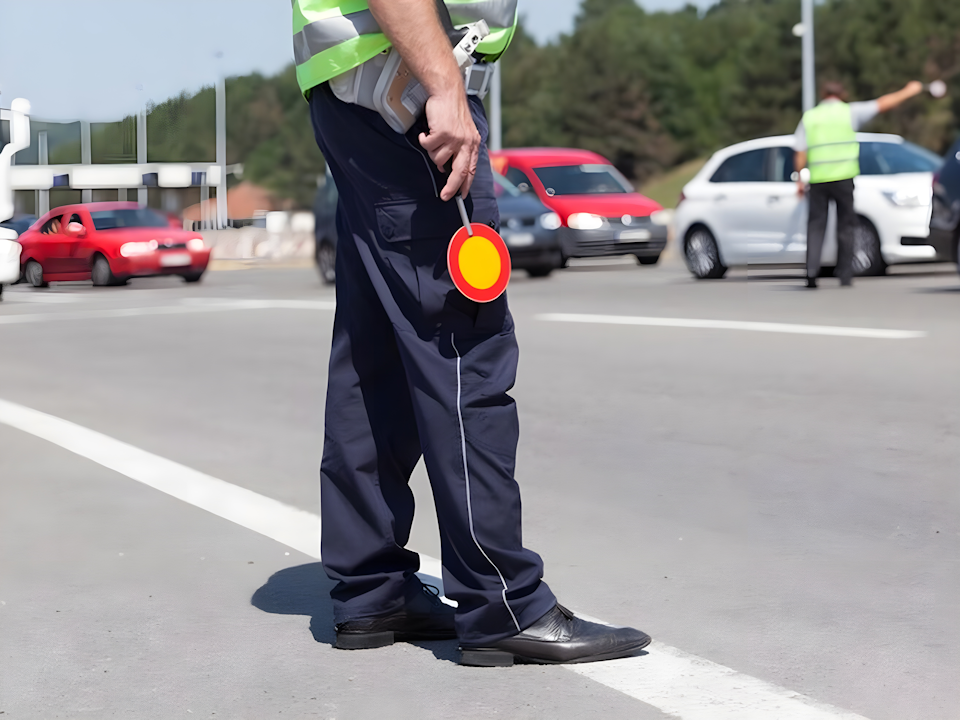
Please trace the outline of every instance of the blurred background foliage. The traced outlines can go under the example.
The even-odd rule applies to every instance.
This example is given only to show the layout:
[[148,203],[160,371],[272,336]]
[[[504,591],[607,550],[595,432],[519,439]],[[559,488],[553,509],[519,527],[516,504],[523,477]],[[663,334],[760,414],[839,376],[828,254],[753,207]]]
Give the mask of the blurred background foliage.
[[[503,62],[503,121],[505,146],[571,146],[591,149],[611,159],[627,176],[670,197],[699,159],[727,144],[759,136],[793,132],[801,116],[801,43],[791,30],[800,20],[800,0],[723,0],[705,12],[691,6],[676,12],[647,13],[631,0],[584,0],[571,33],[539,46],[522,26]],[[946,79],[952,92],[942,101],[924,96],[873,122],[869,130],[898,133],[937,152],[943,152],[956,135],[960,113],[960,0],[827,0],[816,7],[817,78],[844,81],[853,99],[870,99],[899,88],[912,79]],[[227,80],[227,163],[244,163],[244,177],[301,207],[309,207],[324,163],[313,137],[308,109],[298,90],[292,65],[274,77],[251,75]],[[148,159],[152,161],[214,161],[215,99],[213,87],[192,95],[184,94],[148,108]],[[130,119],[92,127],[94,162],[135,162],[135,124]],[[51,144],[51,162],[76,162],[79,158],[79,131],[72,127],[65,142]]]

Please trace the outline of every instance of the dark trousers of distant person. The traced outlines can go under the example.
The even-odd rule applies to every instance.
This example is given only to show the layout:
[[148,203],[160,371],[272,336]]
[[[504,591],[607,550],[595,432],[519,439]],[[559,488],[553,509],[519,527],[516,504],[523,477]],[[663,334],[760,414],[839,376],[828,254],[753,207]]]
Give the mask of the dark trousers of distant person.
[[[322,558],[327,575],[337,582],[332,594],[335,623],[397,611],[411,594],[420,592],[418,555],[406,549],[414,514],[414,498],[407,482],[422,454],[428,471],[439,522],[445,595],[458,602],[456,626],[460,641],[483,646],[519,632],[551,610],[557,601],[542,579],[541,557],[522,546],[520,493],[514,474],[519,427],[515,401],[507,394],[515,380],[519,352],[505,295],[487,305],[470,302],[455,289],[446,267],[448,241],[461,224],[455,202],[443,203],[437,193],[444,180],[416,139],[427,128],[422,120],[404,136],[395,132],[373,111],[338,100],[325,83],[311,91],[310,106],[316,137],[338,188],[336,283],[337,303],[329,368],[321,478]],[[484,144],[467,206],[474,222],[500,224],[489,160]],[[474,120],[485,142],[488,127],[480,101],[470,97]]]
[[854,179],[848,179],[839,181],[811,184],[808,191],[809,213],[808,217],[806,266],[808,278],[817,278],[821,268],[822,250],[827,226],[829,205],[831,201],[835,202],[837,217],[837,258],[836,273],[842,284],[849,285],[852,281],[853,268],[852,264],[854,239],[857,220],[854,208]]

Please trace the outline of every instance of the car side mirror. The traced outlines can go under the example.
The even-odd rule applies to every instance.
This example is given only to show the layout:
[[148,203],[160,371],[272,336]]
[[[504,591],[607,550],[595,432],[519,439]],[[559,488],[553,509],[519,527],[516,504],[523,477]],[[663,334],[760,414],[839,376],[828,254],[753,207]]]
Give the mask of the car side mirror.
[[75,222],[71,222],[66,227],[64,234],[70,238],[80,238],[86,236],[86,229],[81,223]]

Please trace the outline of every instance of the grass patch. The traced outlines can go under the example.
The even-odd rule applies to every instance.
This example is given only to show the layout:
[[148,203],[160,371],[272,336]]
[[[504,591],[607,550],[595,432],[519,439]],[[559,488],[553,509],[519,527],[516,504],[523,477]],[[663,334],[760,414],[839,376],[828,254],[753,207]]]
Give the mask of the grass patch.
[[659,203],[665,208],[675,208],[682,188],[696,175],[706,162],[707,158],[701,158],[686,162],[650,179],[640,189],[641,193]]

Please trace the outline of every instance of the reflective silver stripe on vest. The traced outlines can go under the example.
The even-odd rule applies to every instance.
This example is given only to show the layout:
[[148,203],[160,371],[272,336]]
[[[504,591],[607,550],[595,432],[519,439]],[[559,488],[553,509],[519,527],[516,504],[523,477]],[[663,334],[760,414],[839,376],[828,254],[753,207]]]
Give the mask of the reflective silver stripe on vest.
[[[310,23],[294,36],[293,42],[296,65],[302,65],[316,55],[362,35],[382,32],[369,9],[340,16],[334,16]],[[516,14],[518,0],[483,0],[464,5],[458,4],[448,4],[454,24],[463,25],[483,19],[492,27],[501,28],[508,28],[513,26]]]
[[298,33],[294,35],[293,42],[296,65],[301,65],[316,55],[347,41],[366,34],[377,33],[381,30],[369,9],[341,16],[334,16],[313,22],[307,25]]
[[485,20],[491,28],[510,28],[514,24],[517,8],[518,0],[482,0],[465,4],[458,4],[450,3],[446,4],[455,25],[463,25],[481,20]]

